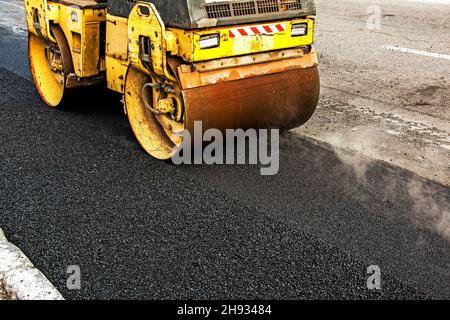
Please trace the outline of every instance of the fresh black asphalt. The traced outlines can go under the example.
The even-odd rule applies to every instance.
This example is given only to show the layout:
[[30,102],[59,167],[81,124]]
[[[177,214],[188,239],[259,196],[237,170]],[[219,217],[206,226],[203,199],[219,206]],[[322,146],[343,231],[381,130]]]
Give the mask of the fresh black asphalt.
[[[286,133],[281,140],[280,173],[272,177],[262,177],[255,166],[178,166],[152,159],[140,149],[131,133],[120,102],[101,93],[90,93],[89,100],[60,111],[46,108],[29,80],[0,67],[0,156],[2,167],[0,174],[0,225],[10,240],[20,247],[61,292],[66,299],[121,298],[171,299],[260,298],[268,299],[329,298],[450,298],[450,243],[437,230],[434,216],[429,217],[429,211],[437,207],[439,212],[449,212],[450,192],[447,188],[421,179],[410,173],[366,159],[351,158],[354,165],[345,164],[329,149]],[[367,266],[380,265],[382,273],[382,291],[371,291],[366,288]],[[66,286],[68,265],[80,265],[82,275],[81,290],[68,290]],[[362,166],[365,170],[363,176],[356,174]]]

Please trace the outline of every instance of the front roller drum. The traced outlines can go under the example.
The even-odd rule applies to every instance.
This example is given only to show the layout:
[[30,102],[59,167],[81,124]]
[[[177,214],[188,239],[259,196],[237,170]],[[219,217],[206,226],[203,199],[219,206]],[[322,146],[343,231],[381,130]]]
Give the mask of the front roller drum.
[[149,77],[137,69],[130,67],[127,73],[124,99],[128,117],[131,127],[138,141],[145,151],[157,159],[169,159],[173,154],[174,148],[181,143],[180,136],[175,137],[174,133],[187,129],[192,136],[194,132],[194,121],[201,121],[203,131],[212,128],[221,130],[242,128],[243,129],[253,128],[258,129],[266,128],[289,129],[302,125],[311,117],[318,103],[320,87],[317,66],[292,70],[231,81],[226,81],[214,84],[184,90],[180,90],[183,98],[184,112],[183,119],[168,126],[167,122],[153,112],[143,100],[142,89],[146,87],[150,81]]
[[192,133],[194,121],[202,121],[203,129],[216,128],[220,130],[240,128],[245,129],[251,128],[260,129],[278,129],[287,130],[300,126],[310,119],[314,112],[318,103],[320,91],[319,73],[317,67],[313,66],[308,68],[291,70],[266,75],[262,75],[239,80],[222,82],[213,85],[203,86],[183,91],[186,109],[186,128]]

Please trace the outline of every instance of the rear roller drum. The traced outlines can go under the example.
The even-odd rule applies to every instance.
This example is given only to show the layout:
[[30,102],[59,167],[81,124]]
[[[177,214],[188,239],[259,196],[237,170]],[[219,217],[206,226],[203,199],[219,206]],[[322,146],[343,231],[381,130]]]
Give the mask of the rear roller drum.
[[55,108],[62,105],[69,91],[66,87],[66,79],[68,74],[73,72],[73,66],[69,46],[66,40],[63,32],[59,26],[51,26],[51,32],[56,40],[56,44],[46,41],[32,33],[29,33],[28,42],[28,51],[31,73],[36,87],[43,101],[50,107]]

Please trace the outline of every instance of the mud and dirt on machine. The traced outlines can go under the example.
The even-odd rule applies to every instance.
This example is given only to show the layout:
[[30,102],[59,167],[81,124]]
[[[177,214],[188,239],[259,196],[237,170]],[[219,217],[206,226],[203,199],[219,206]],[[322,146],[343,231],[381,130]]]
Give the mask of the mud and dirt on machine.
[[82,96],[84,87],[102,83],[112,90],[122,94],[126,112],[132,129],[142,148],[157,159],[169,159],[173,149],[182,142],[180,133],[183,129],[192,130],[194,121],[202,121],[203,131],[213,127],[222,130],[230,128],[271,128],[290,129],[305,123],[312,115],[318,102],[319,84],[317,55],[313,45],[315,5],[312,0],[146,0],[142,1],[124,0],[25,0],[29,36],[28,41],[30,67],[37,91],[49,107],[60,107],[71,95],[71,91],[77,90],[77,96]]

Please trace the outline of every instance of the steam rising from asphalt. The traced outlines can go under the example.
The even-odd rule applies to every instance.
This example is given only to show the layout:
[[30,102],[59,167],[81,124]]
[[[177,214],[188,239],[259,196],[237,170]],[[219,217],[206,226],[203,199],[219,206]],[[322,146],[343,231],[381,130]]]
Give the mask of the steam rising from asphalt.
[[[387,177],[379,177],[379,179],[383,179],[384,191],[391,198],[395,198],[395,192],[406,191],[410,198],[412,212],[410,217],[411,221],[419,227],[430,230],[438,234],[443,238],[450,242],[450,198],[442,193],[444,186],[440,187],[427,181],[417,177],[411,177],[407,183],[402,183],[393,178]],[[376,159],[382,159],[377,147],[382,142],[375,139],[374,128],[367,128],[362,130],[358,128],[357,132],[348,132],[346,135],[335,133],[324,140],[329,143],[329,147],[340,161],[352,170],[356,179],[361,186],[369,187],[368,172],[371,166],[375,164]],[[361,155],[370,155],[370,157]]]
[[435,193],[435,191],[430,186],[426,186],[424,183],[417,181],[410,181],[408,185],[408,192],[413,202],[415,215],[414,218],[419,225],[435,231],[444,238],[450,241],[450,203],[446,199]]
[[[361,156],[361,154],[368,154],[375,159],[379,158],[378,150],[376,148],[377,143],[374,138],[377,135],[373,134],[374,129],[369,128],[364,130],[359,130],[357,134],[352,133],[344,134],[346,135],[335,133],[324,140],[328,141],[333,151],[339,160],[353,169],[353,171],[359,183],[365,184],[367,183],[366,174],[368,167],[372,161],[368,158]],[[344,148],[340,148],[336,146],[347,146]]]

